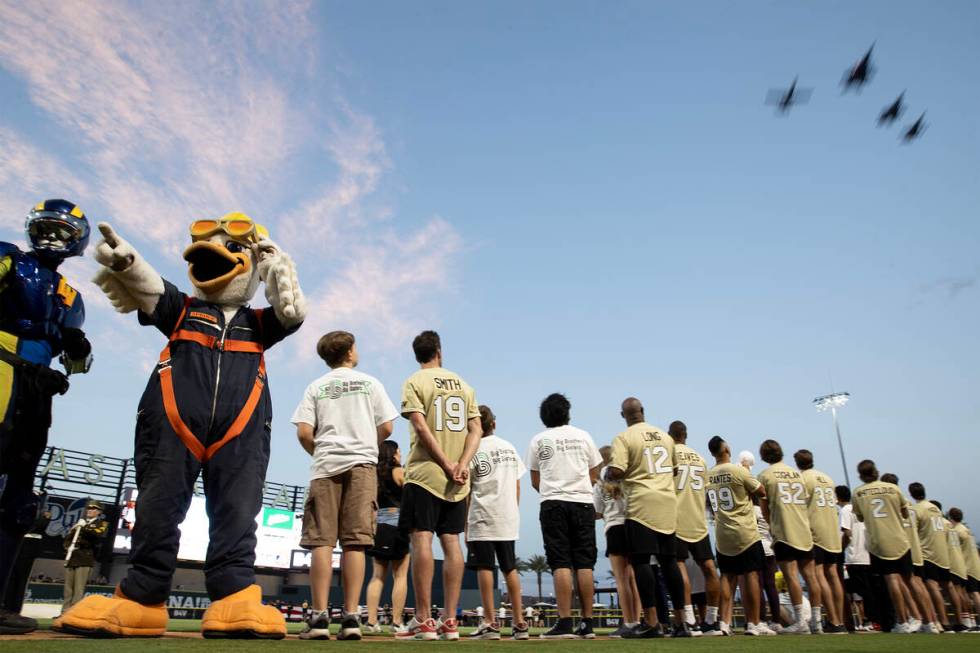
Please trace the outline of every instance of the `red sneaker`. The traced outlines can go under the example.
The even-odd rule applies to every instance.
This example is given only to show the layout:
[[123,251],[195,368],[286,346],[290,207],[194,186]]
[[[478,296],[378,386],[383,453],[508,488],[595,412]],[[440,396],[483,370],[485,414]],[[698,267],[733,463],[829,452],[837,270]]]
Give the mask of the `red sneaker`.
[[456,620],[451,618],[444,621],[440,621],[437,630],[438,638],[442,640],[458,640],[459,638],[458,625]]

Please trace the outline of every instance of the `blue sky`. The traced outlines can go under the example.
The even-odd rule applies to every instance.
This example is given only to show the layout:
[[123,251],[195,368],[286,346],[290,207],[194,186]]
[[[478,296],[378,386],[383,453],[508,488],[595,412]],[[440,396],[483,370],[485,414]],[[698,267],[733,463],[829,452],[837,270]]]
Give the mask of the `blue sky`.
[[[288,419],[305,385],[322,371],[312,345],[323,331],[345,327],[359,336],[363,370],[381,377],[394,399],[414,366],[410,338],[424,327],[441,331],[446,364],[464,376],[498,415],[499,433],[523,450],[539,427],[537,405],[548,392],[565,391],[573,403],[573,420],[604,445],[621,429],[618,402],[632,394],[644,401],[652,423],[684,419],[699,450],[714,433],[753,451],[766,436],[815,451],[817,466],[842,479],[830,417],[812,410],[810,399],[835,389],[853,393],[840,418],[850,465],[867,456],[965,514],[979,524],[980,501],[966,480],[980,461],[975,443],[980,428],[978,326],[980,163],[976,80],[980,78],[980,8],[974,3],[427,3],[226,3],[159,9],[150,4],[0,2],[0,236],[22,244],[22,217],[41,197],[66,196],[131,240],[165,276],[188,288],[181,252],[190,220],[238,209],[269,225],[273,238],[294,256],[313,310],[301,333],[269,355],[276,418],[270,480],[304,484],[306,463]],[[96,359],[92,373],[58,401],[50,440],[56,445],[117,455],[131,454],[135,407],[162,339],[130,316],[116,315],[89,280],[96,267],[88,256],[65,267],[84,293]],[[909,107],[901,126],[926,109],[929,129],[918,143],[899,145],[899,127],[876,129],[875,116],[904,88]],[[781,118],[762,103],[767,91],[796,77],[815,89],[810,103]],[[840,94],[840,76],[874,42],[878,74],[861,94]],[[526,488],[519,554],[540,552],[536,494]],[[405,445],[407,425],[398,423],[395,436]]]

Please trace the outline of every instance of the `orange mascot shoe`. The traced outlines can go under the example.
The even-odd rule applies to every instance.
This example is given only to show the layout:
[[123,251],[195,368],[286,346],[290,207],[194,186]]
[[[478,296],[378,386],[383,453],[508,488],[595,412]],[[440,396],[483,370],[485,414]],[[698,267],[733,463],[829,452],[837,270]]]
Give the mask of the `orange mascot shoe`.
[[169,616],[166,608],[163,603],[147,606],[127,598],[117,586],[112,598],[99,595],[92,595],[85,598],[61,616],[53,621],[52,628],[57,631],[90,637],[161,637],[165,632]]
[[203,638],[245,638],[278,639],[284,638],[286,634],[285,618],[279,610],[271,606],[261,604],[261,586],[253,584],[239,591],[211,603],[203,617],[201,626]]

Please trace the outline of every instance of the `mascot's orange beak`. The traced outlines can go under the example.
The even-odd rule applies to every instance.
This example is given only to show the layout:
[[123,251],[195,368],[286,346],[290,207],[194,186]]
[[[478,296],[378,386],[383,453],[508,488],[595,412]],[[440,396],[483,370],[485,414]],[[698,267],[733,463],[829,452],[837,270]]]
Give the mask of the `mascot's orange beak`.
[[191,282],[205,294],[209,295],[222,291],[237,275],[250,273],[251,261],[248,251],[232,253],[222,245],[212,242],[203,240],[192,243],[183,253],[183,257],[189,264],[188,274]]

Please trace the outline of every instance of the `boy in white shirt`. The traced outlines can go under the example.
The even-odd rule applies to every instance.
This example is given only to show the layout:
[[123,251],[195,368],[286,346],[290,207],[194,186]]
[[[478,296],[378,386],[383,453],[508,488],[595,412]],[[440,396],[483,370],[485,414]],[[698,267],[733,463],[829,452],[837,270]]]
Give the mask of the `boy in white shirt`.
[[[477,452],[470,463],[471,485],[466,532],[467,550],[467,567],[476,570],[484,613],[490,621],[483,621],[470,637],[475,639],[500,640],[500,621],[494,622],[493,575],[495,561],[504,577],[512,604],[514,619],[512,630],[513,640],[529,639],[529,625],[522,621],[518,623],[522,613],[520,577],[516,567],[515,542],[519,535],[520,517],[519,513],[520,479],[526,471],[526,467],[512,444],[495,435],[496,418],[488,406],[480,405],[479,410],[483,435]],[[501,605],[501,615],[506,614]]]
[[301,546],[312,550],[311,576],[313,611],[299,636],[303,639],[329,639],[328,593],[331,581],[333,548],[339,539],[343,551],[341,560],[344,594],[344,612],[338,639],[361,639],[358,603],[364,578],[365,550],[374,544],[377,487],[376,468],[380,443],[391,435],[398,412],[378,380],[354,369],[359,361],[354,336],[344,330],[326,333],[318,342],[317,352],[332,370],[309,385],[291,420],[296,425],[298,438],[305,451],[313,457],[310,485],[304,510]]

